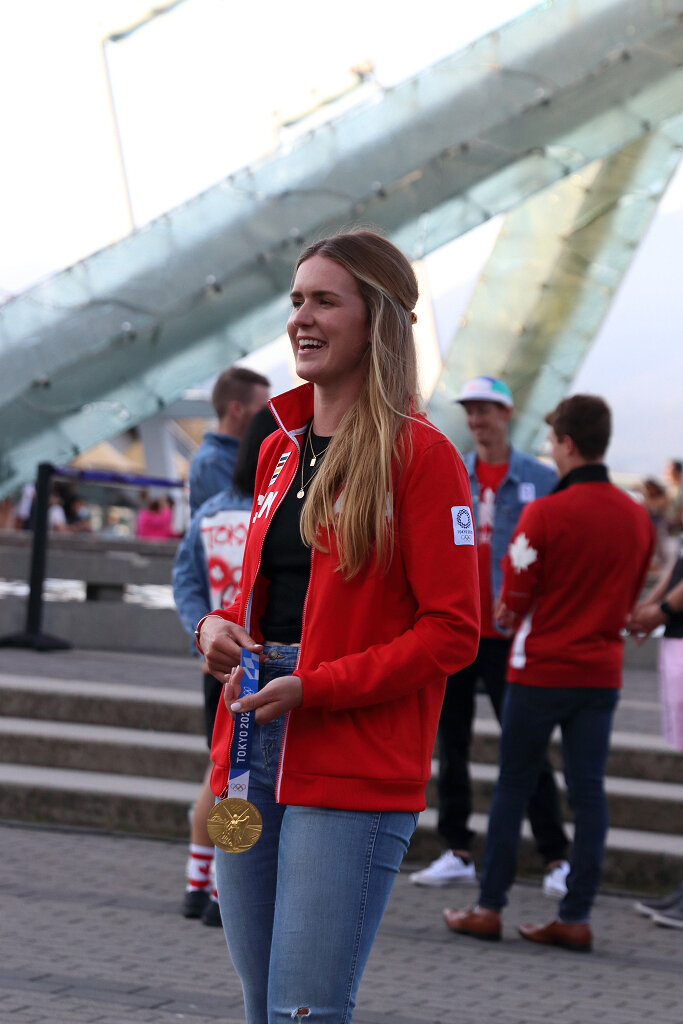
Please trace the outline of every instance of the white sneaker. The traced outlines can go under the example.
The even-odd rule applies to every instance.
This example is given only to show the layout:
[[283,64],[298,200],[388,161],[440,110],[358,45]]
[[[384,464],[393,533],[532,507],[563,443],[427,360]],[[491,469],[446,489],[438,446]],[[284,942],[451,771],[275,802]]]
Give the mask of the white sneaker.
[[455,855],[451,850],[447,850],[426,868],[410,875],[411,882],[420,885],[439,887],[454,883],[472,884],[476,882],[474,862],[467,863],[459,856]]
[[567,891],[566,879],[570,871],[570,865],[568,861],[563,861],[545,874],[543,881],[543,894],[552,898],[560,898],[566,895]]

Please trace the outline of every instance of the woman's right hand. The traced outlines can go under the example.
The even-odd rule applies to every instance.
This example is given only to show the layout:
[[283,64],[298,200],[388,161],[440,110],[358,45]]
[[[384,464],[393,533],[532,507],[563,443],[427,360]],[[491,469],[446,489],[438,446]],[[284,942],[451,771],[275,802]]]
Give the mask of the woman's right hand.
[[209,671],[215,678],[224,679],[234,668],[240,664],[241,652],[243,648],[261,655],[263,648],[253,640],[244,628],[217,615],[210,615],[202,621],[199,637],[199,646],[205,657]]

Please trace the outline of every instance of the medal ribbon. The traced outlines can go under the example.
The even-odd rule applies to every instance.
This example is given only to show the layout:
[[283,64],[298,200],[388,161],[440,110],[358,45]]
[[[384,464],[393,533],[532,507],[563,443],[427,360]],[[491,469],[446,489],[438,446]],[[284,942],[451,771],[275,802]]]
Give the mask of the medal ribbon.
[[[234,727],[230,755],[230,767],[228,784],[221,796],[247,800],[250,769],[250,761],[253,735],[254,711],[237,713],[234,722]],[[240,698],[256,693],[258,689],[260,663],[258,655],[242,648],[240,663],[244,671],[241,683]]]

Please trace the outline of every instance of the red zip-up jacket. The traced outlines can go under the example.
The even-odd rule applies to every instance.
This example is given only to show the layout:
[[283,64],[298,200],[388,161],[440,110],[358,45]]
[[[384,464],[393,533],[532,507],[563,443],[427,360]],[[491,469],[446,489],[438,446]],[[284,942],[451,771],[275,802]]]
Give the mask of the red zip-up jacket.
[[620,687],[624,640],[620,636],[627,617],[643,586],[654,548],[654,530],[646,510],[609,481],[604,465],[585,465],[570,472],[560,482],[556,491],[529,504],[523,512],[503,562],[504,579],[501,597],[508,608],[524,616],[511,648],[507,679],[512,682],[539,687]]
[[[312,550],[311,574],[304,606],[300,655],[295,673],[302,682],[303,704],[286,715],[275,796],[279,803],[361,810],[422,810],[425,806],[424,789],[431,772],[431,760],[447,675],[469,665],[476,656],[479,634],[479,593],[469,480],[459,455],[447,438],[420,416],[408,421],[413,445],[412,457],[395,475],[394,493],[386,508],[395,519],[395,546],[387,574],[369,567],[348,582],[338,570],[337,548],[332,534],[329,554]],[[281,427],[262,444],[257,472],[254,509],[245,548],[241,594],[229,609],[213,613],[242,625],[257,642],[262,642],[258,623],[265,606],[268,581],[259,573],[262,545],[272,517],[299,470],[300,443],[313,414],[313,386],[305,385],[274,399],[270,405]],[[219,796],[227,784],[233,719],[220,701],[212,743],[212,790]]]

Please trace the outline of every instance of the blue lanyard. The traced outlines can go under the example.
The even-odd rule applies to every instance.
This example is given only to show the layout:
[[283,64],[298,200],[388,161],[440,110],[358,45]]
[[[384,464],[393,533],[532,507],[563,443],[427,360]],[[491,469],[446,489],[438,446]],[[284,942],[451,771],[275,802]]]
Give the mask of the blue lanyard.
[[[227,789],[221,796],[247,799],[249,782],[251,752],[253,735],[254,712],[242,712],[235,717],[230,756],[230,768]],[[240,697],[251,695],[258,691],[259,673],[259,656],[242,648],[240,663],[244,671],[241,683]]]

